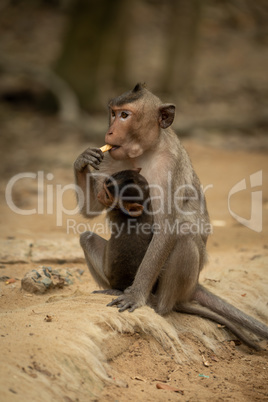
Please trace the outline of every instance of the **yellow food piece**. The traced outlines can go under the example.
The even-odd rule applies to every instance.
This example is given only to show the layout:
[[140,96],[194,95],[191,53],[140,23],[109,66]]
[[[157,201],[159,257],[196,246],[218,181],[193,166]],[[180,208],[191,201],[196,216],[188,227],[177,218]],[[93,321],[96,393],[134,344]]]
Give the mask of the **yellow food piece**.
[[107,144],[105,145],[100,148],[103,153],[109,151],[112,147],[113,146]]

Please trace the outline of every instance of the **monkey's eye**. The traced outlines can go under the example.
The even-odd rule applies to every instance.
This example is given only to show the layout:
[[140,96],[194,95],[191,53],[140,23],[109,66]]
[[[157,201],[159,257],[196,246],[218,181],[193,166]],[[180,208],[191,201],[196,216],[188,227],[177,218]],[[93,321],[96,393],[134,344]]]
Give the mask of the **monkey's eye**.
[[130,115],[128,113],[123,111],[122,113],[121,111],[121,118],[125,119]]
[[115,111],[113,109],[111,112],[111,117],[115,117]]

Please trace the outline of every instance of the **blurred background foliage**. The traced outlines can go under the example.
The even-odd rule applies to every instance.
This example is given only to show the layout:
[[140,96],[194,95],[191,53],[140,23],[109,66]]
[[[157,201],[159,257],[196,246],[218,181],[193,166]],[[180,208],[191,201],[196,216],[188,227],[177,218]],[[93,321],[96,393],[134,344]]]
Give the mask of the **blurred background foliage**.
[[[26,130],[41,140],[46,129],[46,140],[60,141],[74,133],[84,139],[103,138],[107,125],[107,100],[133,87],[138,82],[146,82],[148,88],[161,97],[164,102],[174,102],[178,108],[174,128],[182,135],[192,135],[204,139],[208,135],[215,138],[229,133],[243,147],[240,135],[247,136],[248,142],[254,148],[267,149],[268,103],[268,0],[33,0],[0,0],[0,120],[4,147],[23,136]],[[54,129],[48,123],[47,117],[54,118]],[[55,128],[56,121],[64,122],[65,126]]]

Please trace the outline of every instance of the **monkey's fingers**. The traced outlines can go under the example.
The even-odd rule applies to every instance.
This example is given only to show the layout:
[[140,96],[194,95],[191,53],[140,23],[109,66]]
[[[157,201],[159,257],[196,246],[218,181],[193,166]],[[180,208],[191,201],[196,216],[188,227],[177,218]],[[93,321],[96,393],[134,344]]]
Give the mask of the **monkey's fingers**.
[[104,146],[100,147],[100,148],[103,153],[109,151],[112,147],[112,145],[106,144]]
[[115,299],[114,299],[109,303],[106,305],[109,307],[115,306],[119,308],[123,308],[123,307],[126,303],[127,302],[123,299],[125,299],[124,294],[121,295]]
[[122,312],[126,310],[129,310],[129,312],[133,312],[138,306],[137,304],[131,301],[129,301],[125,300],[125,295],[123,295],[113,300],[109,303],[107,305],[108,307],[113,306],[115,305],[119,310],[119,312]]
[[[120,308],[119,308],[119,312],[124,312],[122,311],[129,310],[127,311],[132,312],[138,307],[137,305],[133,305],[133,304],[129,302],[130,303],[127,303]],[[119,307],[121,306],[117,306]]]
[[109,307],[116,306],[119,302],[120,304],[120,299],[119,301],[120,295],[118,298],[114,299],[109,303],[106,305]]

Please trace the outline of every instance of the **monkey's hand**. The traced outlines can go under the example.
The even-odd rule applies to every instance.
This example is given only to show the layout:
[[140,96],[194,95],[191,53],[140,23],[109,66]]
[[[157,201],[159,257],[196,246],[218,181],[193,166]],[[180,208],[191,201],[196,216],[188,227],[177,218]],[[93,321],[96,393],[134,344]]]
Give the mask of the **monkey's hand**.
[[127,310],[132,313],[135,309],[145,305],[146,302],[143,297],[131,287],[130,287],[126,289],[122,295],[115,299],[106,306],[114,306],[118,307],[120,313],[126,310]]
[[79,155],[74,164],[74,166],[75,170],[81,172],[89,165],[93,167],[94,169],[99,170],[99,169],[98,165],[102,162],[104,155],[102,151],[98,148],[87,148],[83,153]]

